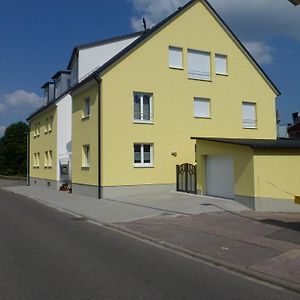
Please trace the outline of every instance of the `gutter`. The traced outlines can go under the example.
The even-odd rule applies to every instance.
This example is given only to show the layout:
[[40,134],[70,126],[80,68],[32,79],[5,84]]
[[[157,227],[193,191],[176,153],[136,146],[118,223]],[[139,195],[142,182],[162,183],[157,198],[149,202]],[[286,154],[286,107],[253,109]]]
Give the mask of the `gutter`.
[[102,145],[101,140],[102,137],[101,132],[102,128],[101,108],[101,86],[102,80],[100,77],[100,81],[97,77],[94,77],[95,81],[97,82],[98,88],[98,199],[101,199],[102,197],[102,182],[101,171],[102,164],[101,166],[102,156]]

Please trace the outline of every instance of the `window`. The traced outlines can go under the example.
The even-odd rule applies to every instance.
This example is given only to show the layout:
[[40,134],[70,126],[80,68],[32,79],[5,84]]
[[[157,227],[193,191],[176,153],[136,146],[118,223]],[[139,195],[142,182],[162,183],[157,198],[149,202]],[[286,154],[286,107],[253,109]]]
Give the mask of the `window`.
[[244,102],[242,103],[243,117],[243,128],[257,128],[256,108],[256,104],[254,103],[248,102]]
[[58,98],[60,95],[61,87],[60,89],[61,81],[62,80],[58,79],[55,81],[55,98]]
[[226,55],[216,54],[215,57],[215,62],[216,74],[222,75],[226,75],[228,74],[227,65],[227,57]]
[[48,126],[48,132],[51,132],[52,131],[53,121],[53,116],[50,116]]
[[45,168],[48,167],[48,151],[45,151],[44,160],[44,166]]
[[82,158],[82,167],[87,168],[91,167],[90,166],[90,145],[83,145],[82,150],[83,148],[82,155],[83,153]]
[[36,136],[39,137],[40,135],[40,121],[37,125],[36,130]]
[[151,94],[134,93],[134,120],[136,121],[151,122],[153,121],[152,106],[152,94]]
[[134,144],[134,166],[137,167],[153,167],[153,144]]
[[170,45],[169,50],[169,66],[170,68],[183,69],[183,52],[182,48],[175,47],[171,47]]
[[40,153],[38,152],[36,156],[36,167],[39,168],[40,164]]
[[37,126],[35,123],[33,132],[33,136],[35,139],[37,135],[36,131],[37,133]]
[[194,116],[197,118],[209,118],[211,117],[210,112],[210,101],[209,99],[199,98],[194,98]]
[[48,167],[51,168],[52,166],[52,151],[49,151],[48,154]]
[[211,74],[210,57],[210,53],[192,50],[188,50],[188,75],[190,79],[207,80],[207,81],[211,80]]
[[38,154],[34,153],[33,162],[33,167],[35,168],[37,165],[37,155]]
[[84,99],[84,105],[82,118],[88,118],[90,115],[90,97],[86,97],[88,98]]
[[50,119],[46,118],[45,132],[46,135],[48,131],[48,125],[49,127],[48,123],[49,125],[49,120]]

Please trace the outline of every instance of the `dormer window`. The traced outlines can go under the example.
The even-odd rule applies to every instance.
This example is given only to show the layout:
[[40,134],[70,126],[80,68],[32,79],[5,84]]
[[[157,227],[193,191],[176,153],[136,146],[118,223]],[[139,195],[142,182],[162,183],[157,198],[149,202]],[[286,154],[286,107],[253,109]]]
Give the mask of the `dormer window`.
[[55,82],[55,98],[58,98],[67,91],[70,87],[70,75],[71,77],[70,71],[59,71],[52,77]]
[[71,87],[75,85],[78,81],[78,59],[76,58],[73,63],[72,67],[71,68],[71,76],[70,85]]
[[51,101],[54,99],[54,82],[46,82],[42,87],[42,88],[44,91],[44,102],[43,100],[44,105],[46,105]]

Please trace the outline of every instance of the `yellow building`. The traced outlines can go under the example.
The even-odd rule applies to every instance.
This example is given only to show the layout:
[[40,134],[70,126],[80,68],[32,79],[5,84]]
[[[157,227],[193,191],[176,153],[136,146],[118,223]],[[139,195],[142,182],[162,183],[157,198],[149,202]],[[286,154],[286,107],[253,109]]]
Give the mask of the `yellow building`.
[[191,136],[206,137],[255,139],[276,139],[276,116],[275,99],[280,93],[275,86],[210,5],[205,0],[193,0],[157,25],[144,33],[132,43],[72,89],[72,180],[73,192],[97,197],[112,197],[117,194],[144,193],[150,190],[166,190],[174,189],[176,180],[176,165],[188,162],[195,163],[195,140],[191,140]]
[[46,108],[44,107],[38,111],[39,112],[30,118],[30,185],[57,189],[57,167],[56,163],[57,155],[57,119],[56,106],[52,105]]
[[253,209],[263,211],[285,211],[300,212],[300,205],[295,204],[300,195],[299,173],[300,165],[300,141],[284,139],[280,140],[272,140],[208,138],[195,138],[197,141],[197,154],[196,152],[198,181],[197,183],[198,193],[204,195],[221,197],[235,200]]

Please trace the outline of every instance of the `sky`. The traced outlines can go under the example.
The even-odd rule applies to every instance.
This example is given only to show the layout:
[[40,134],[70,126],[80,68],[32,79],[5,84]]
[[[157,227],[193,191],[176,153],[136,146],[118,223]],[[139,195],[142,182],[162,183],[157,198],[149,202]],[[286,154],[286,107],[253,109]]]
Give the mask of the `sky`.
[[[66,69],[72,50],[75,45],[86,43],[142,30],[141,20],[144,16],[149,27],[154,25],[189,1],[187,0],[86,0],[54,0],[50,1],[32,0],[12,0],[0,2],[0,137],[8,125],[19,120],[25,120],[30,113],[42,105],[42,91],[40,87],[47,81],[59,70]],[[296,7],[286,0],[211,0],[209,1],[242,42],[252,54],[279,89],[282,94],[277,100],[277,106],[280,112],[281,122],[285,124],[291,122],[291,113],[300,110],[300,5]]]

